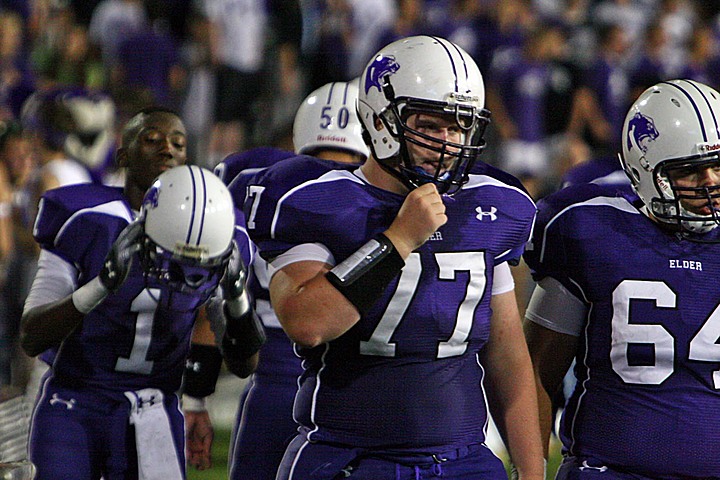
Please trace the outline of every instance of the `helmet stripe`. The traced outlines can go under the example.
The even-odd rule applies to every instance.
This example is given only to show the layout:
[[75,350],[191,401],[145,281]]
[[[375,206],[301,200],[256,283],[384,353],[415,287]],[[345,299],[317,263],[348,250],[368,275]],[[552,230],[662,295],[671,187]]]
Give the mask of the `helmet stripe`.
[[349,83],[345,83],[344,87],[343,96],[343,105],[347,105],[348,95],[349,87]]
[[189,245],[195,218],[194,212],[196,211],[197,191],[196,183],[195,178],[192,167],[188,165],[188,171],[190,175],[192,184],[192,205],[191,210],[193,213],[190,217],[190,224],[188,227],[185,243]]
[[696,82],[686,80],[686,82],[690,84],[703,98],[713,120],[715,126],[714,131],[720,140],[720,134],[718,131],[719,127],[717,118],[715,112],[710,103],[710,101],[707,96],[703,90],[699,88]]
[[702,115],[697,104],[691,94],[685,89],[678,85],[674,83],[666,82],[660,82],[671,86],[677,89],[685,95],[690,102],[694,109],[702,132],[704,142],[708,142],[706,128],[703,119]]
[[200,173],[202,183],[203,199],[203,203],[201,208],[200,217],[200,221],[199,232],[197,237],[197,241],[196,245],[201,244],[200,240],[204,232],[204,226],[207,209],[208,195],[208,190],[205,176],[205,172],[201,169],[198,169]]
[[336,84],[334,81],[330,86],[330,89],[329,89],[327,98],[326,103],[326,104],[330,105],[331,101]]
[[[466,90],[467,88],[467,81],[469,80],[469,76],[468,67],[465,56],[462,53],[457,45],[451,42],[451,46],[456,50],[457,54],[462,61],[462,65],[464,70],[466,83]],[[459,91],[459,87],[456,86],[456,91],[460,92]],[[456,80],[456,84],[457,86],[457,82]]]
[[340,87],[343,88],[342,97],[342,105],[347,105],[348,101],[349,87],[350,86],[348,82],[332,82],[330,85],[326,101],[326,105],[331,105],[333,96],[335,91],[336,87]]
[[[458,72],[456,67],[454,58],[445,41],[441,38],[433,36],[429,37],[433,39],[439,43],[446,52],[448,56],[452,69],[455,79],[455,92],[459,92],[458,77]],[[467,69],[465,65],[466,79],[467,77]],[[463,58],[461,54],[460,58]]]

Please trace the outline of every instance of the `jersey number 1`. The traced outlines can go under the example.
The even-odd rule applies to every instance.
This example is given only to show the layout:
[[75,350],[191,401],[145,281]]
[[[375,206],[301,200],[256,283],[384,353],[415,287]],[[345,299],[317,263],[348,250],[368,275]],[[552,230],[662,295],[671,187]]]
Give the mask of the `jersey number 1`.
[[131,312],[137,312],[136,326],[130,356],[126,358],[122,357],[118,358],[115,367],[116,371],[128,372],[149,375],[152,371],[154,361],[147,360],[147,356],[151,342],[152,330],[157,304],[156,299],[160,297],[160,290],[155,288],[150,289],[145,289],[132,301],[131,308]]

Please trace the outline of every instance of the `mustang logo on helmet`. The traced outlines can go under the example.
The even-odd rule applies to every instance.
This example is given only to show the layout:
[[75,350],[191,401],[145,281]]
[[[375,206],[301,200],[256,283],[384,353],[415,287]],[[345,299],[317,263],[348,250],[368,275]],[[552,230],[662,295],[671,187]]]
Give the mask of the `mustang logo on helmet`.
[[629,122],[627,144],[628,150],[632,150],[634,145],[638,147],[643,153],[647,153],[648,143],[658,138],[660,134],[659,133],[655,126],[654,120],[651,118],[638,112],[633,117]]
[[365,93],[368,93],[371,87],[376,86],[380,92],[382,91],[381,82],[384,76],[393,74],[399,70],[400,66],[395,60],[394,56],[385,56],[379,55],[367,69],[365,81]]

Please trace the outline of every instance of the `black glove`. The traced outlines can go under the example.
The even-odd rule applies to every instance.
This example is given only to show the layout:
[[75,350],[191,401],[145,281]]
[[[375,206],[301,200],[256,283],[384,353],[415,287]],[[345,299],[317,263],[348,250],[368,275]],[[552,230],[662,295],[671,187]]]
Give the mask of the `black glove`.
[[226,330],[222,340],[222,351],[229,369],[241,377],[236,371],[235,365],[244,361],[254,355],[266,341],[265,331],[260,320],[252,309],[249,295],[246,289],[247,269],[242,260],[237,244],[233,241],[233,250],[224,275],[221,281],[224,303],[223,308],[226,321]]
[[261,321],[254,311],[250,310],[244,317],[237,319],[228,318],[228,328],[232,324],[233,335],[227,330],[223,336],[221,346],[222,353],[228,367],[232,372],[241,377],[245,376],[236,372],[237,368],[231,368],[239,362],[243,362],[251,357],[261,349],[267,339],[265,331]]
[[221,285],[223,292],[223,299],[227,301],[237,299],[245,295],[246,282],[247,276],[247,269],[242,259],[237,243],[233,240],[231,255],[223,277],[221,280]]
[[125,281],[131,268],[134,254],[141,250],[141,242],[144,236],[144,228],[142,223],[138,219],[125,227],[113,244],[105,259],[103,266],[99,274],[100,281],[107,290],[111,292],[116,292]]
[[[224,275],[221,280],[220,284],[222,288],[225,313],[233,318],[240,318],[244,316],[251,310],[250,299],[246,289],[247,269],[243,261],[237,244],[233,240],[232,252]],[[228,325],[229,329],[232,326]]]

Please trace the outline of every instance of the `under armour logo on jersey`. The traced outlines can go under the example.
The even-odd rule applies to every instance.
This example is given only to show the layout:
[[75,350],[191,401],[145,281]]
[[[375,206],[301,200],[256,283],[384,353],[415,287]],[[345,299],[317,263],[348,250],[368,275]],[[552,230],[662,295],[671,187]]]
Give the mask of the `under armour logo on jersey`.
[[497,220],[497,214],[496,216],[497,208],[493,206],[491,206],[489,211],[483,211],[482,207],[479,206],[475,209],[478,214],[476,217],[478,220],[483,221],[483,217],[489,217],[490,222]]
[[73,409],[76,404],[77,403],[75,399],[65,400],[59,397],[57,393],[54,393],[51,398],[49,402],[51,405],[60,404],[61,404],[65,405],[67,410]]
[[605,472],[609,469],[607,468],[609,467],[605,466],[596,467],[588,465],[587,460],[584,460],[582,466],[578,468],[580,471],[589,470],[595,470],[601,472]]

